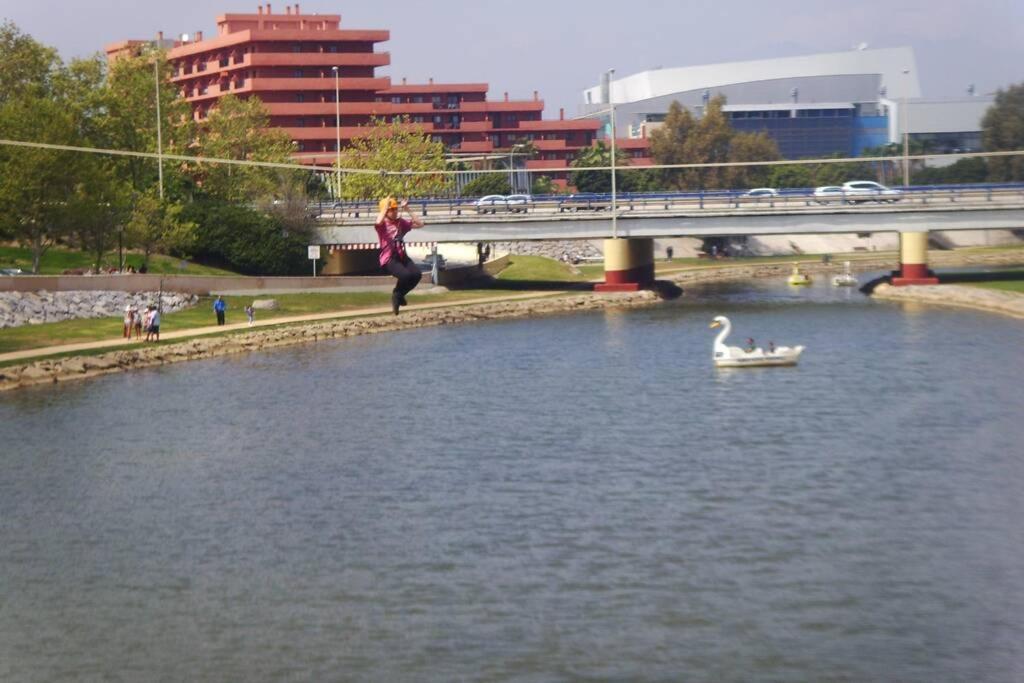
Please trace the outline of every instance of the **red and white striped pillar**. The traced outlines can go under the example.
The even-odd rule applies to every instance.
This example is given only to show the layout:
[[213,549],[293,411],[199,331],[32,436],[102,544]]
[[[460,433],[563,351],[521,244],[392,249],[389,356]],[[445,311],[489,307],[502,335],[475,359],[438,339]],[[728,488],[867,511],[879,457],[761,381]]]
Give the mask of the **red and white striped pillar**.
[[655,281],[654,238],[618,238],[604,240],[605,282],[595,286],[595,292],[621,292],[636,291],[650,287]]
[[932,285],[939,284],[939,280],[927,266],[928,232],[900,232],[900,272],[892,278],[892,285],[897,286],[922,285]]

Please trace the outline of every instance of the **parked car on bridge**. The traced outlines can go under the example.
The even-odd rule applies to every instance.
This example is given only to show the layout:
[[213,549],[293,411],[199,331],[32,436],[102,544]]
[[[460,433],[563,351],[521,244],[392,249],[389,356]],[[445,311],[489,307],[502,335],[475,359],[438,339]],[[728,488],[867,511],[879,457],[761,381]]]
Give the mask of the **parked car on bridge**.
[[506,197],[507,205],[507,210],[511,212],[523,213],[527,213],[529,208],[533,203],[533,197],[527,194],[514,194]]
[[772,188],[755,188],[748,191],[743,194],[744,197],[759,198],[774,198],[779,196],[779,190]]
[[509,207],[506,197],[502,195],[488,195],[477,200],[474,205],[478,214],[482,214],[489,213],[494,214],[499,211],[507,211]]
[[828,204],[834,202],[845,203],[845,193],[843,187],[839,186],[822,186],[815,189],[813,195],[813,201],[822,204]]
[[890,188],[874,181],[850,181],[845,183],[842,187],[848,202],[854,202],[875,201],[880,202],[894,202],[899,201],[902,197],[902,191]]

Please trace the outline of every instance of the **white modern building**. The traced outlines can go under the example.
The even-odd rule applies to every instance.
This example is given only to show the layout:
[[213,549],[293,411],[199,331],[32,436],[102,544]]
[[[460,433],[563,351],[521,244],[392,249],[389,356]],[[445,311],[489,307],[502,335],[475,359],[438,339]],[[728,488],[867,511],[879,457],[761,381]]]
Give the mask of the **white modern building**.
[[936,151],[971,150],[980,147],[980,121],[993,98],[969,96],[959,99],[930,100],[922,98],[916,59],[912,47],[861,49],[796,57],[650,70],[612,80],[606,76],[600,84],[584,91],[581,117],[608,120],[609,103],[615,104],[618,137],[644,137],[651,126],[662,122],[671,102],[677,101],[699,116],[710,99],[720,95],[726,98],[725,112],[734,128],[744,131],[768,133],[777,143],[785,158],[809,158],[831,155],[858,156],[864,149],[900,141],[906,126],[912,138],[929,142]]

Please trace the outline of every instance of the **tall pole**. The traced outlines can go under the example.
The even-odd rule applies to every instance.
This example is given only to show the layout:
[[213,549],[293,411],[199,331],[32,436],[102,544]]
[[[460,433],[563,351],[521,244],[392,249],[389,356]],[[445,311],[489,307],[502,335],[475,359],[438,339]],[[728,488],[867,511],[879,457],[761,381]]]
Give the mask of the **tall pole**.
[[509,157],[510,155],[509,164],[509,176],[510,194],[515,194],[514,179],[514,155],[515,145],[510,147]]
[[335,93],[336,115],[336,201],[339,201],[341,196],[341,176],[340,125],[340,93],[339,70],[338,66],[332,67],[335,78]]
[[[905,78],[903,96],[902,108],[903,147],[903,186],[908,187],[910,183],[909,180],[909,132],[908,127],[909,113],[907,105],[907,90],[909,87],[909,78]],[[904,69],[902,73],[906,76],[909,75],[909,69]]]
[[159,66],[160,62],[159,53],[154,56],[154,65],[156,112],[158,160],[159,198],[163,201],[164,195],[163,165],[162,152],[162,131],[161,116],[160,93],[160,79]]
[[615,108],[612,95],[612,85],[615,69],[608,69],[609,79],[608,95],[610,110],[611,138],[611,206],[612,235],[613,239],[617,239],[617,194],[616,171],[616,127]]

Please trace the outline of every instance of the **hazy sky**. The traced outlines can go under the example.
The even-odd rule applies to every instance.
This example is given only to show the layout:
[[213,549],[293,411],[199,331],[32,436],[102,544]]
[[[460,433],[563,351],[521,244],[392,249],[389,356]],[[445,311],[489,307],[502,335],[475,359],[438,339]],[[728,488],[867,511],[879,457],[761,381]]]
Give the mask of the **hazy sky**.
[[[339,0],[306,0],[300,3],[302,13],[341,13],[343,28],[391,29],[391,40],[378,48],[392,54],[392,65],[378,73],[412,81],[489,82],[491,98],[530,98],[535,89],[546,102],[546,117],[557,117],[559,106],[574,116],[584,88],[596,85],[601,72],[613,66],[621,77],[658,66],[673,67],[847,50],[862,42],[876,48],[910,46],[915,49],[925,97],[963,95],[972,82],[981,94],[1024,81],[1024,0],[634,0],[625,2],[556,0],[445,0],[433,3],[393,0],[346,2]],[[66,58],[87,55],[123,38],[152,38],[160,29],[168,36],[199,30],[214,36],[216,16],[225,12],[255,12],[259,1],[219,0],[0,0],[0,15],[43,43],[57,47]],[[284,12],[287,2],[272,2],[275,13]]]

